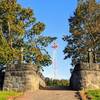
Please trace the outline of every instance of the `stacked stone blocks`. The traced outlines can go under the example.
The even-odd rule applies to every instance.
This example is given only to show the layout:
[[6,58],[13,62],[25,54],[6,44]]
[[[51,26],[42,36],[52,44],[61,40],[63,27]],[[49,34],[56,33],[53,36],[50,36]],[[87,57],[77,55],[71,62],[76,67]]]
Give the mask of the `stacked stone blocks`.
[[32,91],[40,89],[39,88],[39,86],[45,87],[45,82],[43,78],[42,74],[39,73],[35,65],[27,64],[20,64],[22,65],[16,64],[10,64],[12,65],[8,65],[6,69],[4,82],[3,89],[3,90],[14,91],[30,91],[28,90]]

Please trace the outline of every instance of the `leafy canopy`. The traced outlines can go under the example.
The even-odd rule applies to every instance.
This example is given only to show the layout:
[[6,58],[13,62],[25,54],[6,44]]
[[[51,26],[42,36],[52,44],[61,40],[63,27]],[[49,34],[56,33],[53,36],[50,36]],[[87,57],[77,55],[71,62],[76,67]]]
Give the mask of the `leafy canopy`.
[[42,34],[43,30],[44,32],[45,27],[44,23],[40,22],[37,21],[34,15],[34,13],[32,9],[28,8],[24,8],[19,4],[18,4],[16,0],[1,0],[0,3],[0,39],[0,64],[7,64],[7,62],[13,63],[12,62],[18,61],[26,63],[31,63],[35,64],[40,68],[42,68],[42,66],[46,66],[52,63],[51,62],[50,56],[46,50],[46,48],[52,41],[56,39],[56,37],[44,36]]
[[[70,31],[71,35],[67,36],[69,35],[63,37],[63,40],[67,42],[67,45],[64,50],[65,58],[65,59],[70,57],[71,59],[72,57],[72,64],[74,65],[79,62],[81,61],[84,62],[88,62],[88,50],[91,49],[93,54],[94,62],[99,61],[100,61],[99,58],[96,58],[96,55],[99,51],[100,53],[100,22],[99,24],[100,20],[100,5],[97,5],[91,1],[92,2],[88,1],[90,2],[86,2],[79,5],[78,6],[75,12],[73,17],[70,17],[69,22],[70,27]],[[92,4],[94,5],[91,5]]]

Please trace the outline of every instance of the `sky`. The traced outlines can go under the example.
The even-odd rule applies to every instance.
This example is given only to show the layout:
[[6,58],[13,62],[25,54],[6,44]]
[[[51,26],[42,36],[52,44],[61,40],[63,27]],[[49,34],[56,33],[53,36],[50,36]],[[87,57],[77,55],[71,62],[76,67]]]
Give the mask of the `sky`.
[[[68,20],[72,15],[73,17],[73,11],[74,13],[76,6],[77,8],[77,0],[18,0],[19,3],[24,7],[29,7],[33,9],[35,16],[37,19],[37,20],[42,22],[46,25],[46,29],[45,30],[42,34],[48,36],[56,36],[58,38],[56,43],[58,44],[58,47],[56,51],[56,57],[55,55],[56,63],[56,76],[55,78],[60,79],[69,79],[71,74],[70,73],[70,68],[72,68],[71,63],[71,59],[64,60],[64,56],[63,51],[65,47],[68,44],[62,40],[63,35],[67,35],[70,34],[69,31],[69,25]],[[45,67],[44,70],[43,75],[46,77],[54,78],[53,76],[54,74],[54,69],[52,65],[51,66]],[[47,49],[50,55],[52,56],[53,52],[54,51],[52,47],[51,49],[51,44]]]

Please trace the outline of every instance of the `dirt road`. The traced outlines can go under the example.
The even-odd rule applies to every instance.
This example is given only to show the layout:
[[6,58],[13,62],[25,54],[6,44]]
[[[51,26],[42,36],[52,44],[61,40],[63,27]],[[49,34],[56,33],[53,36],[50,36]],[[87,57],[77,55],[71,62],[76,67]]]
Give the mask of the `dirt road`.
[[29,92],[25,93],[23,97],[18,98],[15,100],[79,100],[77,96],[75,91],[73,91],[67,90],[69,91],[63,90],[38,90],[40,91],[33,92]]

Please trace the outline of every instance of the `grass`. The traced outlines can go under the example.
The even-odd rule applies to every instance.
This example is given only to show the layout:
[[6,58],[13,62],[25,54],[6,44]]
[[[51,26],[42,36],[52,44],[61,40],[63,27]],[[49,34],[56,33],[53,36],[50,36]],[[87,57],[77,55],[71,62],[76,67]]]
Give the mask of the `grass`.
[[9,91],[0,91],[0,100],[7,100],[8,97],[13,96],[18,96],[22,94],[20,93],[11,91],[7,92]]
[[88,96],[92,97],[92,100],[100,100],[100,90],[88,90],[87,92]]

